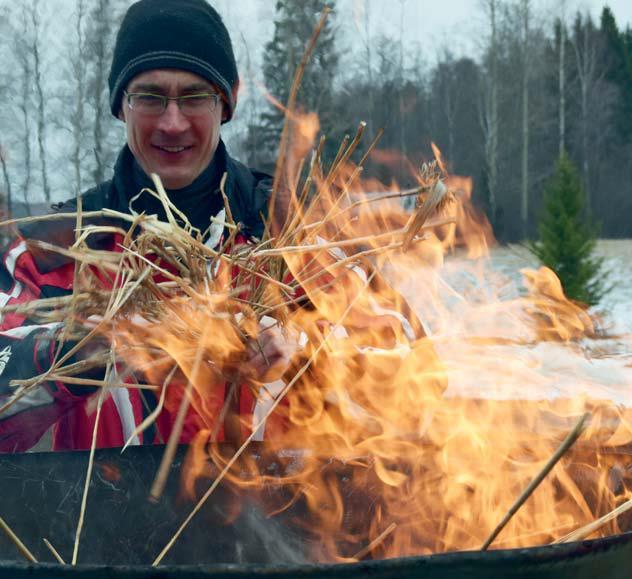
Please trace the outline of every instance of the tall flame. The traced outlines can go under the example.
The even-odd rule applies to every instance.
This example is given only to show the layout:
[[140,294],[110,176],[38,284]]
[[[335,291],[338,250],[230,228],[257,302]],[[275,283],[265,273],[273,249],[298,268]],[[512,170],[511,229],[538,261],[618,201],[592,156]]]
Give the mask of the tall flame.
[[[302,501],[310,511],[310,531],[317,539],[312,557],[321,561],[350,560],[367,544],[379,537],[370,555],[377,558],[479,548],[519,494],[537,474],[584,412],[592,412],[587,430],[508,524],[493,546],[512,547],[546,544],[607,512],[630,496],[629,475],[617,466],[613,451],[632,442],[629,410],[610,401],[582,370],[585,360],[577,341],[596,332],[587,311],[566,299],[559,282],[551,270],[523,270],[526,292],[504,295],[507,285],[498,284],[487,254],[494,239],[488,221],[471,203],[471,179],[446,175],[439,151],[434,149],[442,182],[451,192],[451,203],[441,203],[406,251],[402,251],[401,232],[411,223],[411,215],[402,209],[399,190],[358,179],[358,170],[348,159],[334,182],[319,174],[319,202],[306,211],[295,190],[291,217],[306,230],[303,247],[286,248],[282,253],[292,278],[299,281],[311,307],[295,307],[281,323],[301,344],[280,384],[286,385],[307,365],[276,412],[285,418],[285,429],[269,433],[268,450],[281,456],[289,449],[299,449],[302,459],[284,474],[271,476],[250,464],[248,477],[233,468],[227,476],[231,483],[264,489],[269,485],[286,486],[293,501]],[[143,334],[147,347],[167,352],[195,386],[193,404],[205,424],[192,449],[185,478],[190,493],[198,476],[209,476],[207,441],[217,435],[221,374],[243,350],[243,341],[220,314],[228,308],[226,299],[214,297],[195,307],[185,299],[170,304],[174,314]],[[304,156],[319,130],[315,116],[297,116],[295,156]],[[573,388],[559,386],[559,374],[546,375],[538,349],[543,348],[566,360],[565,376],[572,376]],[[191,325],[207,338],[204,348],[209,364],[196,364],[194,355],[200,344],[190,342]],[[270,394],[271,386],[251,383],[261,400]],[[603,535],[621,530],[616,521],[600,531]],[[282,510],[288,504],[272,504],[266,499],[270,513]],[[216,452],[211,457],[222,467],[227,458]],[[155,367],[154,383],[167,369]],[[242,306],[245,318],[253,319],[247,305]],[[430,195],[420,181],[421,199]],[[257,334],[256,323],[252,322],[247,333]],[[345,467],[331,468],[332,459]]]

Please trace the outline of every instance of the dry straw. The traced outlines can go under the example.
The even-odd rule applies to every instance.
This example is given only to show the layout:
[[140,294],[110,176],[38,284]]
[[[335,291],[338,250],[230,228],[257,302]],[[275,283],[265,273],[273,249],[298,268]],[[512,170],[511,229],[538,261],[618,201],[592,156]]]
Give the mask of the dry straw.
[[[407,250],[431,229],[454,222],[439,215],[452,198],[443,181],[444,176],[440,163],[425,164],[419,172],[417,188],[357,200],[350,193],[358,188],[363,166],[382,133],[370,144],[356,166],[349,170],[350,162],[360,144],[365,125],[361,123],[354,137],[345,137],[329,169],[324,169],[322,138],[308,163],[289,163],[292,132],[299,121],[294,109],[300,78],[327,16],[325,12],[301,63],[291,91],[272,193],[270,218],[266,220],[264,238],[243,243],[241,224],[234,221],[225,189],[225,175],[221,185],[227,220],[212,224],[227,232],[219,249],[206,246],[204,233],[196,230],[170,200],[159,178],[153,174],[154,187],[140,193],[156,197],[164,208],[166,222],[153,215],[117,212],[110,210],[83,212],[79,197],[76,212],[4,221],[3,226],[75,219],[76,238],[72,247],[61,247],[40,241],[29,241],[34,248],[63,256],[75,262],[73,294],[2,307],[0,314],[14,313],[38,324],[59,324],[57,356],[49,369],[33,378],[12,381],[16,394],[0,407],[0,414],[49,379],[79,388],[100,388],[98,412],[109,388],[132,388],[156,390],[160,394],[158,406],[133,433],[126,445],[155,421],[164,405],[167,389],[181,365],[149,338],[166,321],[195,347],[192,373],[150,495],[157,500],[162,494],[189,405],[198,368],[208,356],[204,331],[190,327],[180,315],[181,310],[204,311],[207,320],[229,325],[245,347],[262,316],[273,316],[281,326],[292,310],[309,298],[298,289],[322,277],[320,257],[329,256],[328,272],[344,271],[357,266],[367,268],[367,259]],[[118,331],[128,328],[149,339],[142,352],[150,358],[147,364],[165,367],[162,384],[126,383],[126,378],[109,371],[105,380],[82,377],[86,372],[106,365],[114,369],[120,359],[131,360],[138,354],[134,345],[118,339]],[[407,221],[390,231],[355,231],[349,227],[359,209],[408,196],[417,197],[417,206]],[[510,520],[582,432],[584,417],[517,501],[481,548],[487,549]],[[254,425],[253,434],[244,441],[152,564],[158,565],[252,441],[259,425]],[[88,496],[99,423],[96,419],[71,563],[77,562],[81,533],[87,512]],[[330,334],[324,336],[304,365],[288,381],[263,420],[272,413],[326,345]],[[587,536],[632,506],[630,501],[594,523],[560,540],[576,540]],[[92,238],[115,234],[120,241],[113,252],[93,248]],[[0,517],[0,527],[30,562],[36,559]],[[394,523],[354,557],[361,560],[379,545],[396,527]],[[291,271],[287,260],[297,255],[306,258],[299,269]],[[281,221],[275,209],[284,197],[287,218]],[[332,325],[343,324],[353,302]],[[365,291],[378,270],[370,266]],[[76,362],[74,355],[90,350],[93,354]],[[327,292],[336,279],[312,292]],[[49,543],[44,541],[59,562],[64,561]],[[224,360],[226,371],[239,362]],[[110,350],[103,346],[112,340],[115,346]]]
[[[429,220],[452,198],[443,184],[441,166],[434,162],[420,169],[417,188],[355,201],[349,192],[357,189],[364,164],[379,139],[381,131],[354,167],[349,168],[366,126],[362,122],[353,138],[346,136],[327,171],[322,158],[324,139],[320,141],[308,164],[291,160],[291,137],[299,121],[294,108],[301,77],[328,14],[326,9],[302,60],[292,86],[272,192],[270,218],[266,220],[264,239],[245,242],[239,237],[243,227],[234,221],[223,179],[221,185],[226,220],[211,225],[227,232],[219,249],[205,246],[204,237],[171,202],[159,178],[153,174],[154,188],[139,193],[156,197],[165,209],[166,221],[160,221],[157,216],[109,210],[83,212],[79,196],[76,212],[6,221],[0,225],[18,225],[74,219],[76,240],[71,247],[61,247],[42,241],[29,240],[31,247],[64,257],[75,262],[73,293],[67,297],[45,298],[3,308],[0,314],[14,313],[39,324],[58,324],[56,357],[48,370],[29,379],[12,381],[16,394],[0,407],[0,414],[49,379],[80,387],[99,388],[98,412],[109,388],[127,387],[160,391],[159,406],[132,435],[137,436],[156,419],[164,403],[165,393],[180,364],[152,342],[151,336],[165,320],[195,348],[194,376],[190,378],[151,495],[160,498],[190,400],[198,366],[209,357],[204,332],[189,326],[181,311],[203,311],[207,321],[229,326],[245,347],[262,316],[272,316],[282,325],[291,311],[308,298],[297,291],[301,284],[313,282],[323,274],[319,261],[324,255],[337,257],[329,272],[367,265],[367,258],[407,249],[423,237],[426,229],[452,222],[448,219]],[[81,377],[96,367],[116,368],[119,360],[132,360],[138,353],[134,345],[119,339],[127,328],[148,339],[142,350],[152,364],[167,367],[163,384],[126,384],[126,377],[109,370],[105,380]],[[405,224],[392,230],[354,233],[350,226],[357,211],[372,203],[381,203],[406,196],[418,197],[417,209]],[[82,528],[87,515],[88,495],[99,424],[96,419],[71,563],[77,563]],[[253,438],[246,439],[173,538],[153,563],[159,563]],[[327,334],[273,403],[269,413],[273,411],[327,343]],[[94,248],[90,241],[103,235],[117,236],[118,245],[112,252]],[[290,274],[287,257],[302,254],[307,260]],[[35,559],[1,520],[0,524],[28,559]],[[283,197],[287,218],[280,220],[277,210]],[[312,291],[326,293],[335,280]],[[354,304],[353,300],[341,318],[331,322],[340,324]],[[368,287],[377,271],[370,271],[364,288]]]

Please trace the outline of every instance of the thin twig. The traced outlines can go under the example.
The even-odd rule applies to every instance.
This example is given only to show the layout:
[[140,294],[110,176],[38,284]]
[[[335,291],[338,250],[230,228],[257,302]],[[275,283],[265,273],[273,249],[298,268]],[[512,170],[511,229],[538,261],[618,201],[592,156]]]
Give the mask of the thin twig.
[[157,473],[151,488],[149,497],[151,501],[157,502],[161,497],[165,487],[173,460],[180,438],[193,393],[193,389],[202,360],[206,341],[208,327],[205,327],[204,333],[198,343],[191,375],[187,383],[167,444]]
[[583,432],[585,423],[591,413],[585,413],[580,419],[574,428],[569,434],[533,480],[521,494],[482,546],[481,550],[486,551],[506,525],[536,489],[561,458],[571,447]]
[[393,522],[381,533],[367,545],[355,554],[352,558],[357,560],[361,560],[374,550],[377,546],[383,542],[386,537],[394,531],[397,526],[397,524]]
[[47,538],[43,538],[44,543],[51,552],[55,558],[60,564],[64,565],[66,564],[64,560],[55,548],[48,540]]
[[632,498],[605,515],[594,521],[566,535],[555,541],[555,543],[565,543],[577,541],[580,541],[589,536],[610,522],[614,520],[624,513],[632,509]]
[[[77,212],[70,212],[66,213],[55,213],[39,216],[34,216],[10,219],[0,222],[0,227],[9,226],[9,225],[48,221],[52,221],[73,218],[77,218]],[[84,212],[82,217],[104,217],[108,214],[104,211],[94,211],[90,212]]]
[[[278,256],[290,254],[324,251],[335,248],[351,247],[366,244],[373,244],[383,240],[393,240],[407,236],[407,229],[401,229],[396,231],[386,232],[381,234],[371,235],[337,241],[320,243],[309,245],[302,245],[281,247],[261,250],[254,253],[255,257],[272,256]],[[453,219],[446,219],[429,224],[427,227],[446,224],[453,223]],[[404,240],[401,245],[404,246],[406,242]]]
[[149,500],[153,502],[158,502],[164,490],[177,447],[179,443],[185,419],[189,409],[193,387],[193,383],[189,379],[185,390],[166,446],[161,461],[160,465],[153,482],[149,495]]
[[286,158],[290,143],[290,128],[291,118],[295,110],[297,94],[302,81],[304,71],[314,49],[331,10],[329,7],[324,7],[321,17],[308,43],[295,73],[289,95],[283,128],[279,146],[279,151],[274,174],[273,184],[270,202],[270,207],[275,207],[277,195],[282,183],[281,175],[286,164]]
[[89,379],[77,377],[58,375],[53,374],[49,376],[49,380],[79,386],[102,388],[119,388],[157,391],[161,388],[157,385],[130,383],[113,383],[111,384],[104,380]]
[[430,195],[412,218],[409,224],[405,238],[404,251],[407,251],[415,236],[420,230],[431,214],[441,205],[448,194],[448,190],[440,179],[435,184]]
[[17,548],[20,552],[28,561],[33,563],[37,563],[38,561],[31,552],[18,537],[4,520],[1,516],[0,519],[0,527],[11,541]]
[[193,518],[206,502],[254,438],[260,428],[272,414],[290,390],[309,368],[313,362],[320,353],[336,330],[343,322],[365,290],[370,284],[377,271],[376,269],[369,277],[363,287],[349,304],[338,321],[314,350],[310,357],[276,398],[266,413],[257,424],[253,425],[251,433],[222,470],[206,492],[198,502],[179,528],[154,561],[151,566],[158,566]]
[[150,425],[154,423],[162,411],[163,408],[167,390],[178,368],[178,364],[174,364],[173,368],[167,375],[163,383],[158,403],[156,407],[134,430],[125,443],[121,451],[121,455],[135,438],[147,429]]
[[[72,558],[72,565],[76,566],[81,534],[83,527],[87,505],[88,494],[92,473],[94,461],[94,457],[97,441],[97,433],[100,420],[102,405],[107,389],[101,389],[99,395],[97,406],[94,427],[86,475],[79,516],[76,532]],[[111,366],[106,370],[106,374],[113,370]]]

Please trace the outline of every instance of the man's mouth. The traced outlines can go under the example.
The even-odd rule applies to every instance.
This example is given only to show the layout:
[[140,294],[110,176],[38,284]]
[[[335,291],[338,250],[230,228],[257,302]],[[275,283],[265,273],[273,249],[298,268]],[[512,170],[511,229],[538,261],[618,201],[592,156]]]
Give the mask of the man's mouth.
[[166,146],[154,145],[154,147],[161,151],[163,151],[169,153],[180,153],[186,150],[188,150],[192,148],[191,146]]

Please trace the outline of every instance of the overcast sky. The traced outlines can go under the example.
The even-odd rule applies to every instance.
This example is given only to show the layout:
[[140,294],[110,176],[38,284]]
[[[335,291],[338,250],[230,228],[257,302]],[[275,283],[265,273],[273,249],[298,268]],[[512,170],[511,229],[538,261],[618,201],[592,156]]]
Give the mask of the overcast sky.
[[[461,54],[476,50],[475,40],[484,25],[481,13],[479,0],[369,0],[373,35],[381,32],[390,37],[399,37],[401,33],[401,9],[404,9],[403,30],[407,45],[412,47],[416,41],[420,44],[427,60],[432,62],[438,51],[448,47]],[[237,52],[242,54],[245,49],[243,38],[245,37],[253,62],[259,58],[263,45],[270,39],[273,32],[274,0],[211,0],[225,18],[233,36]],[[337,0],[338,11],[337,22],[341,27],[340,39],[350,50],[357,49],[363,45],[362,16],[366,0]],[[632,25],[632,0],[566,0],[566,11],[570,18],[576,10],[589,10],[597,19],[605,3],[610,6],[621,28]],[[540,16],[560,13],[562,2],[555,0],[534,0],[534,5]]]

